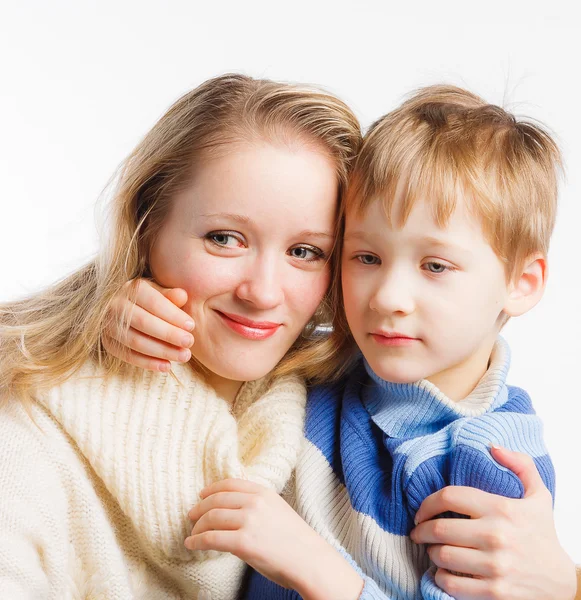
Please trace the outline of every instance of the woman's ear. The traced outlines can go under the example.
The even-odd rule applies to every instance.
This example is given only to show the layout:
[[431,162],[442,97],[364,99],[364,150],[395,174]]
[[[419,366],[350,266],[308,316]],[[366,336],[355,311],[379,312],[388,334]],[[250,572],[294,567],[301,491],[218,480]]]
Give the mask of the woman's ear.
[[511,317],[519,316],[527,312],[535,306],[540,300],[544,292],[548,274],[547,258],[542,254],[538,253],[528,257],[525,261],[522,271],[516,274],[509,286],[509,294],[503,312],[507,315]]

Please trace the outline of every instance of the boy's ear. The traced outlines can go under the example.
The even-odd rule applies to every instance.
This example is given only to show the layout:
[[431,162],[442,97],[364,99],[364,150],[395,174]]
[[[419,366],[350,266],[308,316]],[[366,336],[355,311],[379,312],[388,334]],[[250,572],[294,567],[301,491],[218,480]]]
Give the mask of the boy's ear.
[[548,274],[548,269],[547,260],[545,256],[539,253],[526,258],[522,272],[516,274],[514,279],[509,285],[509,294],[503,312],[510,317],[520,316],[534,307],[542,297],[546,283]]

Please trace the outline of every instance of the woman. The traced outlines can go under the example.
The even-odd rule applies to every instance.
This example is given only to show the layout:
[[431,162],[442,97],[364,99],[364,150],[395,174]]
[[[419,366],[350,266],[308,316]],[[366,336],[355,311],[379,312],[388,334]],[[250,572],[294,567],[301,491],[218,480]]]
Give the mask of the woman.
[[[227,599],[236,595],[246,565],[232,554],[191,552],[182,543],[191,528],[186,514],[205,486],[226,477],[242,477],[280,493],[294,468],[302,435],[305,398],[304,378],[331,367],[329,345],[308,335],[326,315],[338,199],[360,142],[359,122],[344,103],[320,91],[227,74],[207,82],[178,100],[152,129],[125,162],[113,201],[114,217],[110,237],[96,260],[45,292],[0,307],[0,598],[64,599],[196,598]],[[164,285],[185,287],[189,296],[185,308],[197,325],[193,364],[174,369],[174,373],[146,373],[105,358],[101,345],[110,304],[128,279],[151,276]],[[189,345],[193,338],[184,330],[181,343]],[[145,315],[136,310],[131,317],[137,321]]]

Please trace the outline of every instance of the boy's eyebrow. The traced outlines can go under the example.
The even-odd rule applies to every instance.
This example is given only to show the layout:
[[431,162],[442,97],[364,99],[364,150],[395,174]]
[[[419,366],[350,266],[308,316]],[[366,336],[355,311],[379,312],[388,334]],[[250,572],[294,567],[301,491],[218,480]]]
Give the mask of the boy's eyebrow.
[[462,246],[436,237],[430,236],[425,236],[420,240],[427,245],[434,246],[442,248],[456,250],[466,253],[471,254],[470,250]]
[[363,231],[353,231],[348,233],[347,233],[343,236],[344,241],[354,239],[364,240],[368,239],[369,235],[370,234],[367,234]]

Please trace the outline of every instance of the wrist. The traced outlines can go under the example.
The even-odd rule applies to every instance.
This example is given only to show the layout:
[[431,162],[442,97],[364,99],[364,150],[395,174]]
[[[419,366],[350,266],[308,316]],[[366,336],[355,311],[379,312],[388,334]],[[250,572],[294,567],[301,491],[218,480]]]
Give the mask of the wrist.
[[302,596],[303,600],[327,600],[331,598],[335,600],[358,600],[364,585],[364,581],[360,575],[342,555],[320,537],[320,547],[312,554],[310,559],[305,561],[306,567],[299,575],[294,589]]

